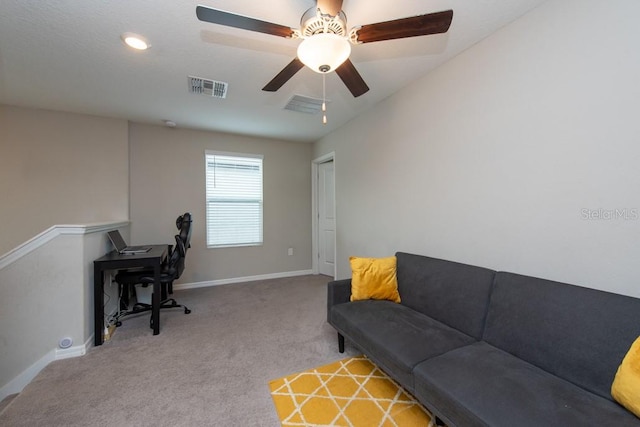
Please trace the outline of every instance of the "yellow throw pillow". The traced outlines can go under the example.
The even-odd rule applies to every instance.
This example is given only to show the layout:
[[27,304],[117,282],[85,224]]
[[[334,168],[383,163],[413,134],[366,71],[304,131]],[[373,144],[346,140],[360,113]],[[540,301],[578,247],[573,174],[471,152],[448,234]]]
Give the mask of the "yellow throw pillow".
[[382,300],[389,300],[398,303],[401,301],[398,289],[396,274],[396,256],[384,258],[371,258],[349,257],[352,272],[351,301],[371,299]]
[[631,346],[618,369],[613,382],[611,390],[612,397],[619,403],[640,418],[640,337],[638,337]]

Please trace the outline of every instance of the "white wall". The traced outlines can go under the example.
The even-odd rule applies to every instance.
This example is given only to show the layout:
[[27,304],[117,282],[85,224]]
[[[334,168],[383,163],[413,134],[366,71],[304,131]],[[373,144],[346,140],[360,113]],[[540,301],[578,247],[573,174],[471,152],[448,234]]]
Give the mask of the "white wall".
[[350,277],[348,255],[384,256],[401,250],[638,296],[640,279],[640,191],[640,96],[639,1],[555,0],[546,3],[315,144],[313,158],[334,150],[336,154],[338,277]]
[[[93,298],[94,294],[93,271],[93,260],[111,250],[105,232],[118,227],[128,227],[127,222],[101,224],[53,226],[0,259],[0,400],[10,394],[18,392],[43,368],[53,360],[84,354],[93,341]],[[72,347],[65,349],[58,348],[60,339],[69,337],[73,342]],[[107,283],[104,292],[114,295],[117,291]],[[106,297],[110,301],[109,308],[113,307],[116,298]]]
[[[188,252],[185,271],[177,283],[198,284],[236,278],[309,271],[311,267],[311,145],[219,133],[170,128],[132,123],[130,127],[130,209],[132,243],[136,244],[155,243],[171,243],[176,232],[175,218],[186,211],[192,212],[193,222],[192,248]],[[263,246],[206,249],[205,220],[205,150],[209,150],[263,155],[264,229],[264,242]],[[287,250],[294,247],[294,255],[289,256]]]
[[0,384],[5,384],[49,352],[57,348],[59,339],[69,336],[77,343],[84,344],[83,293],[81,257],[69,257],[68,254],[80,255],[82,251],[82,235],[63,235],[52,240],[13,263],[0,271],[0,295],[2,330],[2,369],[0,369]]

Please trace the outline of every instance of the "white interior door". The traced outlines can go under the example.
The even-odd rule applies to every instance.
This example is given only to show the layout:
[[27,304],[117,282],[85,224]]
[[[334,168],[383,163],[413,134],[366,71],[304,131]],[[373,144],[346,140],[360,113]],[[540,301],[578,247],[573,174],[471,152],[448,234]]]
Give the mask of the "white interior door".
[[318,164],[318,269],[319,273],[333,277],[335,274],[335,236],[336,230],[335,207],[335,174],[333,161]]

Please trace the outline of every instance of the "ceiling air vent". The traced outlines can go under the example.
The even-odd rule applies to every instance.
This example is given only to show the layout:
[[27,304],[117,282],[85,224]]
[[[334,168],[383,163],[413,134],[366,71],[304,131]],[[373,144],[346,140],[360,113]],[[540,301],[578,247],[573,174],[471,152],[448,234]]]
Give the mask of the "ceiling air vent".
[[228,83],[206,79],[192,76],[188,76],[188,80],[189,92],[191,93],[207,95],[217,98],[226,98]]
[[[300,95],[294,95],[285,106],[284,109],[308,114],[315,114],[321,111],[322,107],[323,99],[314,98]],[[329,103],[328,99],[326,102]]]

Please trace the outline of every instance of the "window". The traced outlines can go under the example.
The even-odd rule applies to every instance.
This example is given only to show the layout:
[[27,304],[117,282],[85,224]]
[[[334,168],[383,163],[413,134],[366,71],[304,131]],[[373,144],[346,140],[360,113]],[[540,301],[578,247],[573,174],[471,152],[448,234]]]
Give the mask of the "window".
[[261,245],[263,241],[263,174],[262,170],[263,156],[211,152],[207,151],[205,155],[206,165],[206,213],[207,247],[247,246]]

